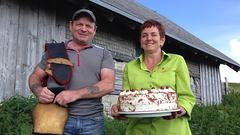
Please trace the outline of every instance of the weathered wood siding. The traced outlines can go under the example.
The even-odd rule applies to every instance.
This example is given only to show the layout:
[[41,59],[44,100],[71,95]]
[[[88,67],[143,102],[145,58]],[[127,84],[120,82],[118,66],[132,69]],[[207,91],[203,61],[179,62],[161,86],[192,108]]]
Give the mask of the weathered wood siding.
[[[52,40],[53,39],[58,40],[65,39],[66,28],[66,21],[60,18],[57,19],[56,15],[55,1],[52,1],[45,5],[44,6],[45,2],[37,1],[32,1],[28,0],[24,1],[12,0],[0,0],[0,43],[0,55],[1,53],[0,62],[0,75],[1,79],[0,84],[0,100],[7,98],[16,94],[29,95],[30,93],[28,86],[28,76],[32,71],[34,67],[39,61],[41,57],[43,50],[43,44]],[[56,18],[58,21],[56,23]]]
[[[17,39],[16,41],[18,26],[18,16],[15,14],[17,13],[19,9],[19,5],[15,3],[11,3],[6,0],[5,1],[1,1],[0,6],[0,56],[0,79],[1,77],[0,84],[0,99],[2,99],[7,96],[11,96],[14,91],[15,87],[14,86],[15,77],[16,61],[17,55],[16,57],[17,47]],[[5,23],[8,22],[10,23]]]
[[205,104],[206,105],[210,105],[217,104],[221,103],[222,99],[221,85],[219,69],[219,65],[215,65],[207,63],[200,63],[200,73],[201,79],[200,77],[201,85],[201,103]]
[[112,94],[116,95],[119,94],[122,89],[122,85],[123,71],[124,67],[126,63],[127,62],[119,62],[115,61],[115,68],[116,76],[115,80],[116,78],[115,82],[116,80],[115,85],[115,90]]
[[[59,42],[60,41],[68,40],[71,36],[68,30],[67,20],[69,19],[69,12],[72,12],[73,8],[78,8],[67,5],[64,1],[50,0],[52,1],[28,0],[23,1],[13,0],[0,0],[0,55],[0,101],[6,98],[8,98],[16,94],[27,95],[31,94],[27,83],[29,74],[30,74],[35,66],[41,58],[42,53],[44,49],[44,43],[49,42],[53,39]],[[93,42],[101,46],[110,50],[115,60],[116,74],[116,92],[111,94],[118,94],[121,89],[122,81],[123,68],[126,62],[136,57],[137,44],[137,31],[128,27],[124,23],[117,20],[110,21],[105,18],[100,12],[96,12],[98,21],[98,28],[96,36]],[[221,103],[222,97],[220,78],[219,70],[219,66],[211,63],[204,63],[195,60],[191,60],[191,56],[185,50],[181,51],[178,47],[174,48],[174,45],[168,48],[173,51],[180,50],[174,53],[183,54],[180,52],[186,52],[185,59],[188,58],[190,59],[187,63],[191,78],[191,86],[196,96],[199,103],[208,104],[216,104]]]
[[[115,91],[112,93],[110,94],[115,94],[113,95],[119,94],[122,89],[122,84],[123,70],[126,63],[128,61],[134,58],[135,58],[135,47],[134,38],[130,39],[125,38],[123,37],[119,34],[111,33],[111,31],[106,31],[109,29],[104,29],[104,31],[100,29],[97,33],[95,38],[93,42],[98,45],[107,49],[110,50],[115,60],[115,71],[116,75],[115,80],[116,80],[115,85]],[[104,27],[104,25],[101,26]],[[118,29],[116,28],[115,28],[116,30]]]
[[190,78],[190,82],[192,90],[196,97],[198,103],[202,102],[201,101],[201,92],[200,77],[200,66],[199,62],[191,60],[186,60],[187,65],[189,70]]

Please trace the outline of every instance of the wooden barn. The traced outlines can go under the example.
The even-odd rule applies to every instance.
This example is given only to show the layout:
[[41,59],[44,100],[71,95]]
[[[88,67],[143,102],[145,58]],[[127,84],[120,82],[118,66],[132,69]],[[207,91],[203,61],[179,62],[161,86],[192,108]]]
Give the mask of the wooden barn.
[[117,73],[116,90],[113,94],[117,95],[121,89],[121,81],[123,68],[125,63],[139,56],[141,52],[140,46],[138,41],[139,27],[146,19],[155,19],[160,21],[165,25],[167,33],[167,39],[163,51],[181,54],[186,60],[189,68],[191,79],[191,85],[199,103],[208,105],[221,103],[223,93],[221,83],[219,69],[219,64],[225,64],[239,72],[240,65],[228,57],[204,42],[166,18],[138,3],[137,0],[50,0],[46,1],[40,0],[0,0],[0,79],[0,101],[10,97],[16,94],[19,94],[27,96],[31,94],[27,84],[29,75],[32,71],[34,67],[39,61],[43,52],[43,46],[45,42],[50,42],[55,39],[58,42],[70,40],[71,35],[68,29],[68,23],[73,12],[80,8],[87,8],[93,11],[97,18],[97,24],[98,28],[94,43],[110,50],[115,60],[116,72]]

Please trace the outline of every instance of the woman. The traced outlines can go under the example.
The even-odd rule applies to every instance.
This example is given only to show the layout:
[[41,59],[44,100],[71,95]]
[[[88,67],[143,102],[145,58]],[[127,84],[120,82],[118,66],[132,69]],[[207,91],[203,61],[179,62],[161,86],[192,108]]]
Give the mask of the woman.
[[[180,111],[174,113],[170,116],[150,118],[131,118],[128,126],[126,130],[126,135],[187,135],[191,135],[191,131],[189,126],[188,121],[191,117],[191,112],[193,107],[195,103],[195,98],[190,87],[190,81],[188,69],[185,61],[183,57],[179,55],[166,53],[160,49],[163,47],[165,40],[165,30],[163,26],[160,22],[153,20],[148,20],[141,26],[140,33],[141,33],[140,38],[141,47],[145,52],[138,58],[128,63],[124,68],[123,87],[124,90],[137,89],[139,90],[143,88],[146,89],[150,89],[153,87],[158,88],[162,86],[168,86],[174,89],[178,96],[178,102]],[[113,104],[112,109],[112,116],[115,118],[123,118],[118,112],[118,106]]]

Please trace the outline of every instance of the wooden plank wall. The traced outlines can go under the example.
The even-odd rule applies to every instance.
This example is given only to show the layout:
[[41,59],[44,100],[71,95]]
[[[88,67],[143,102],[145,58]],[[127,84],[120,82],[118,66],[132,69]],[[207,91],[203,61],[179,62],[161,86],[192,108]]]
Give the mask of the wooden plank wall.
[[8,98],[16,94],[29,95],[30,93],[27,82],[29,74],[30,74],[35,66],[39,61],[41,57],[43,50],[43,44],[50,41],[54,39],[61,42],[60,38],[65,40],[66,26],[66,19],[56,18],[56,1],[52,1],[47,4],[43,1],[33,0],[35,1],[27,0],[19,2],[18,0],[1,0],[0,5],[0,42],[1,40],[0,49],[0,75],[1,79],[0,84],[0,102],[4,99]]
[[117,95],[121,92],[122,88],[122,83],[123,73],[124,67],[126,63],[127,62],[121,62],[115,61],[115,71],[116,75],[115,80],[116,78],[115,83],[115,91],[112,93],[110,94]]
[[[66,18],[55,15],[59,12],[56,7],[57,0],[46,1],[34,0],[27,0],[19,2],[18,0],[1,0],[0,3],[0,54],[0,101],[6,98],[8,98],[18,93],[25,96],[30,94],[27,82],[29,74],[30,74],[35,66],[40,60],[43,50],[43,44],[54,39],[57,41],[65,41],[67,33],[67,25]],[[196,74],[199,67],[190,63],[190,72],[192,72],[192,82],[193,86],[199,88],[197,94],[203,104],[216,104],[220,103],[222,98],[219,68],[218,66],[214,66],[210,64],[204,63],[200,63],[200,75]],[[134,37],[127,38],[127,40],[121,36],[122,34],[115,34],[115,36],[111,36],[111,32],[105,31],[100,29],[99,33],[97,33],[97,37],[94,42],[99,43],[103,46],[114,52],[123,53],[127,56],[123,61],[135,57],[135,42],[129,39]],[[120,89],[122,70],[124,62],[116,62],[117,72],[117,76],[116,88]],[[200,84],[198,83],[200,78]]]
[[17,61],[16,62],[17,57],[16,52],[18,51],[17,48],[18,27],[18,23],[19,17],[16,13],[18,13],[19,9],[19,5],[15,3],[9,2],[6,0],[2,0],[0,4],[0,55],[1,53],[0,60],[0,79],[1,77],[0,84],[0,99],[11,96],[14,92],[15,84],[16,69],[16,65]]
[[201,93],[200,78],[200,65],[198,61],[196,60],[190,60],[186,59],[186,61],[189,71],[190,77],[190,81],[191,87],[193,92],[196,97],[198,103],[201,103]]
[[208,63],[201,63],[200,66],[200,73],[201,79],[200,77],[201,85],[201,99],[203,104],[207,105],[220,104],[222,100],[221,83],[220,77],[219,66],[215,65],[215,66]]

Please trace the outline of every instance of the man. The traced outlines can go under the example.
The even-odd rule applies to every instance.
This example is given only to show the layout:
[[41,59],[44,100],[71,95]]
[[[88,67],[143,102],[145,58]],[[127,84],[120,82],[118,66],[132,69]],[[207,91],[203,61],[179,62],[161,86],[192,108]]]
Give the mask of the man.
[[68,106],[69,115],[66,125],[65,123],[64,134],[67,135],[81,134],[88,135],[104,135],[103,112],[103,106],[101,102],[101,97],[113,91],[114,87],[115,77],[113,60],[110,52],[105,49],[96,46],[91,43],[96,33],[96,18],[94,14],[89,10],[85,9],[80,9],[73,14],[72,19],[69,24],[70,31],[72,34],[72,40],[66,43],[67,53],[70,60],[74,65],[72,78],[69,84],[69,89],[65,90],[61,92],[56,96],[46,87],[41,87],[41,80],[47,76],[45,70],[47,66],[45,54],[42,58],[41,62],[37,65],[33,72],[30,76],[29,81],[29,86],[31,90],[36,96],[40,103],[51,103],[53,102],[63,106]]

